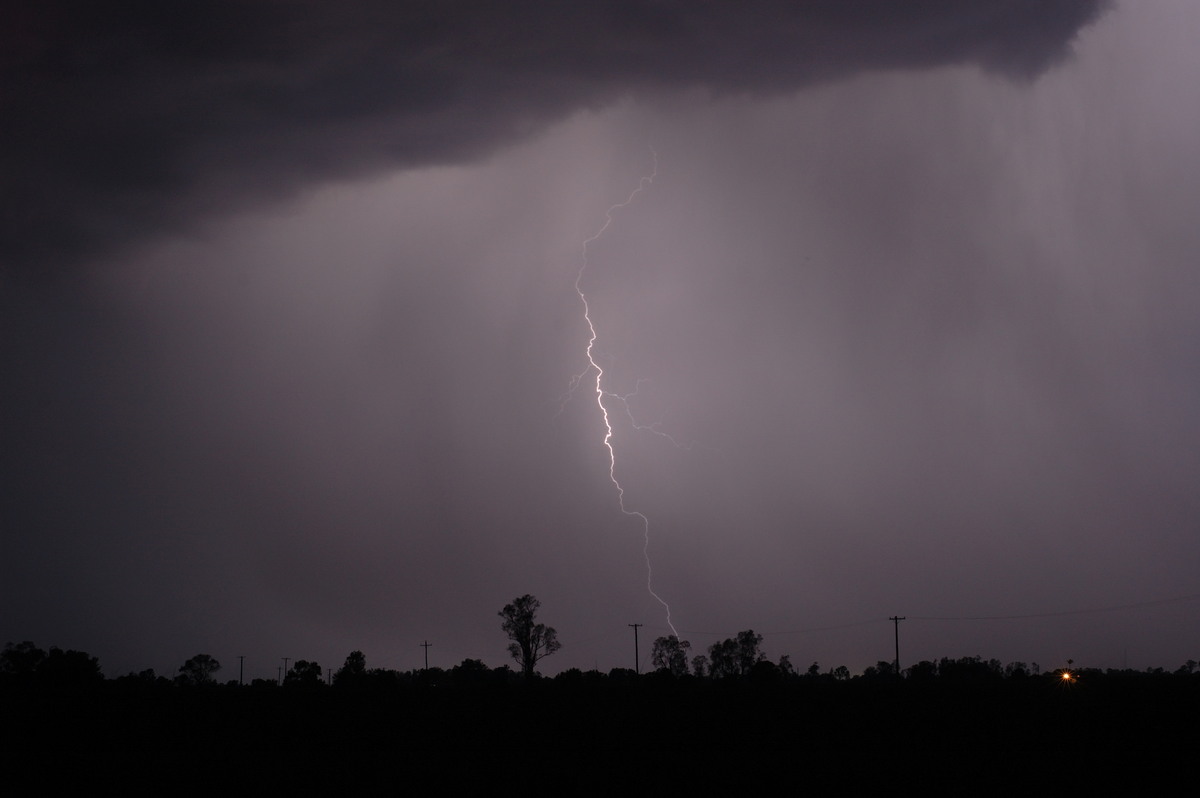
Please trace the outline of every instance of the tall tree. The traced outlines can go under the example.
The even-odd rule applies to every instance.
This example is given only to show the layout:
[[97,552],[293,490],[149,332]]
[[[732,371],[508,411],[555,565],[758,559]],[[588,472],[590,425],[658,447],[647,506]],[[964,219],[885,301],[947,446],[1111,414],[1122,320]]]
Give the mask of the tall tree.
[[737,662],[737,650],[735,640],[727,639],[713,643],[709,648],[709,665],[708,674],[713,678],[723,678],[735,676],[739,673]]
[[756,663],[766,659],[765,654],[761,652],[759,647],[763,639],[762,634],[757,634],[751,630],[745,630],[737,634],[736,641],[736,656],[739,672],[743,675],[748,674]]
[[535,674],[534,667],[539,660],[557,651],[562,646],[557,640],[556,630],[536,622],[536,613],[541,604],[534,596],[526,594],[509,603],[498,613],[503,620],[502,629],[512,642],[508,649],[513,658],[519,663],[525,676],[531,679]]
[[672,675],[681,676],[688,673],[688,652],[691,643],[672,635],[657,638],[653,644],[651,658],[652,664],[656,669],[669,671]]

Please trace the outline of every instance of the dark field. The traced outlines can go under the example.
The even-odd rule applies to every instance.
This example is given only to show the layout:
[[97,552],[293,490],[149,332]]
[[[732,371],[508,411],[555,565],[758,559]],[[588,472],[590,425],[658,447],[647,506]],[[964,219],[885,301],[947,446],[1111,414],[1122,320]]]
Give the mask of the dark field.
[[713,680],[655,675],[572,673],[528,683],[501,670],[462,674],[456,670],[378,678],[351,685],[183,687],[163,679],[132,677],[81,684],[51,684],[12,678],[3,680],[2,745],[7,773],[22,783],[103,785],[148,792],[200,788],[237,794],[267,790],[403,792],[461,786],[488,793],[578,794],[784,791],[857,794],[889,789],[965,795],[1075,794],[1084,789],[1181,790],[1191,783],[1199,738],[1200,673],[1083,671],[1068,685],[1056,674],[1007,678],[988,672],[920,678],[797,676]]

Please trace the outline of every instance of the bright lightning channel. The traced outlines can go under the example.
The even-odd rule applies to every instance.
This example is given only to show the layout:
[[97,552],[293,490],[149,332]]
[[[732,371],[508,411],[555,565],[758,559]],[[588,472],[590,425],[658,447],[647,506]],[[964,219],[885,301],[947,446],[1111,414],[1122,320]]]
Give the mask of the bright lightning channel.
[[[605,426],[604,444],[609,454],[609,477],[617,492],[619,506],[622,514],[640,519],[643,527],[643,553],[647,571],[646,587],[651,596],[662,605],[666,613],[666,622],[675,637],[680,637],[672,622],[670,605],[653,590],[652,583],[653,571],[649,554],[650,526],[648,517],[641,512],[626,507],[624,489],[616,475],[616,452],[612,441],[613,426],[605,399],[610,398],[621,402],[633,421],[627,400],[634,394],[621,395],[606,391],[603,386],[604,370],[596,360],[595,347],[598,335],[586,294],[582,287],[582,282],[589,265],[588,248],[605,234],[614,222],[614,212],[631,204],[637,197],[651,186],[657,174],[657,153],[652,149],[653,164],[650,174],[641,177],[637,186],[624,200],[609,207],[606,212],[604,223],[597,232],[583,242],[581,263],[574,285],[583,307],[583,316],[589,330],[589,338],[586,349],[587,367],[572,379],[568,397],[590,372],[595,374],[595,395]],[[634,422],[635,428],[644,429],[670,439],[670,437],[656,429],[655,425],[640,427]]]

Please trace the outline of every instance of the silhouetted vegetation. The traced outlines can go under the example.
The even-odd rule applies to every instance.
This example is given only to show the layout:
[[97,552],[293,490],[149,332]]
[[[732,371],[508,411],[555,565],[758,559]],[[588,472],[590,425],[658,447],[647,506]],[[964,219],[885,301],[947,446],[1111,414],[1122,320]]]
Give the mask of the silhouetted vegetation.
[[688,663],[687,652],[690,648],[690,643],[675,636],[657,637],[652,646],[651,663],[655,669],[668,671],[671,675],[680,676],[688,674]]
[[198,654],[185,662],[179,669],[177,680],[180,684],[194,687],[215,684],[214,674],[221,668],[219,661],[207,654]]
[[362,651],[355,650],[348,655],[343,666],[333,676],[333,685],[340,687],[355,687],[363,685],[367,677],[366,658]]
[[322,686],[322,669],[318,663],[304,660],[297,660],[289,670],[284,680],[284,686],[310,689]]
[[25,766],[89,772],[106,768],[227,781],[244,773],[292,774],[294,784],[335,787],[345,778],[386,789],[400,764],[416,768],[435,758],[467,753],[480,768],[498,772],[514,757],[538,756],[540,773],[609,773],[614,754],[633,754],[632,773],[651,780],[683,766],[732,773],[752,761],[752,773],[797,772],[812,789],[854,792],[883,784],[895,770],[901,783],[932,785],[930,792],[1025,793],[1032,778],[1056,773],[1076,786],[1105,783],[1130,767],[1155,778],[1189,762],[1200,735],[1195,722],[1200,705],[1200,673],[1194,660],[1175,669],[1105,670],[1083,667],[1043,670],[1035,664],[966,657],[915,662],[898,677],[885,660],[853,676],[843,665],[825,669],[816,661],[800,672],[786,657],[771,663],[760,650],[761,637],[749,630],[709,647],[714,669],[688,670],[686,641],[663,637],[655,641],[652,673],[568,669],[549,680],[467,658],[454,667],[401,671],[369,667],[363,651],[352,651],[327,683],[317,662],[297,660],[282,680],[256,679],[245,686],[213,679],[220,663],[207,654],[190,658],[170,680],[147,670],[105,680],[96,659],[78,651],[42,650],[31,643],[8,644],[0,656],[0,747]]
[[498,613],[502,619],[502,629],[512,642],[509,647],[509,652],[514,659],[521,664],[523,674],[529,679],[535,675],[535,665],[541,659],[556,652],[561,646],[557,639],[557,633],[555,629],[536,622],[536,613],[541,604],[533,595],[525,594],[506,606]]
[[104,680],[98,660],[81,651],[67,650],[52,647],[46,652],[28,641],[18,644],[7,643],[0,657],[0,677],[7,688],[34,687],[67,688],[78,689],[93,686]]
[[765,660],[765,655],[759,650],[762,640],[762,635],[755,634],[752,630],[745,630],[736,636],[711,645],[708,651],[708,675],[714,678],[723,678],[748,675],[758,662]]

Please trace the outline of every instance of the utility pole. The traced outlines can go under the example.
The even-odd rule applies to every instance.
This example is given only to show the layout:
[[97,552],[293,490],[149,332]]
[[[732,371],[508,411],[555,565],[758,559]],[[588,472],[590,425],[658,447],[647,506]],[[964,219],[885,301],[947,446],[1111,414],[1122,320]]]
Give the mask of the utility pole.
[[898,636],[898,626],[899,622],[907,618],[904,616],[893,616],[888,618],[894,623],[895,633],[895,667],[896,677],[900,678],[901,673],[900,668],[899,647]]
[[283,677],[280,682],[282,685],[283,679],[285,679],[288,672],[288,663],[290,658],[284,657],[283,659],[282,657],[283,665],[282,671]]
[[638,628],[644,624],[637,623],[632,624],[628,624],[628,626],[632,627],[634,631],[635,643],[635,673],[640,674],[640,654],[638,642]]
[[424,649],[424,656],[425,670],[428,671],[428,648],[432,645],[426,639],[421,645]]
[[244,663],[245,655],[239,655],[239,686],[243,686]]

